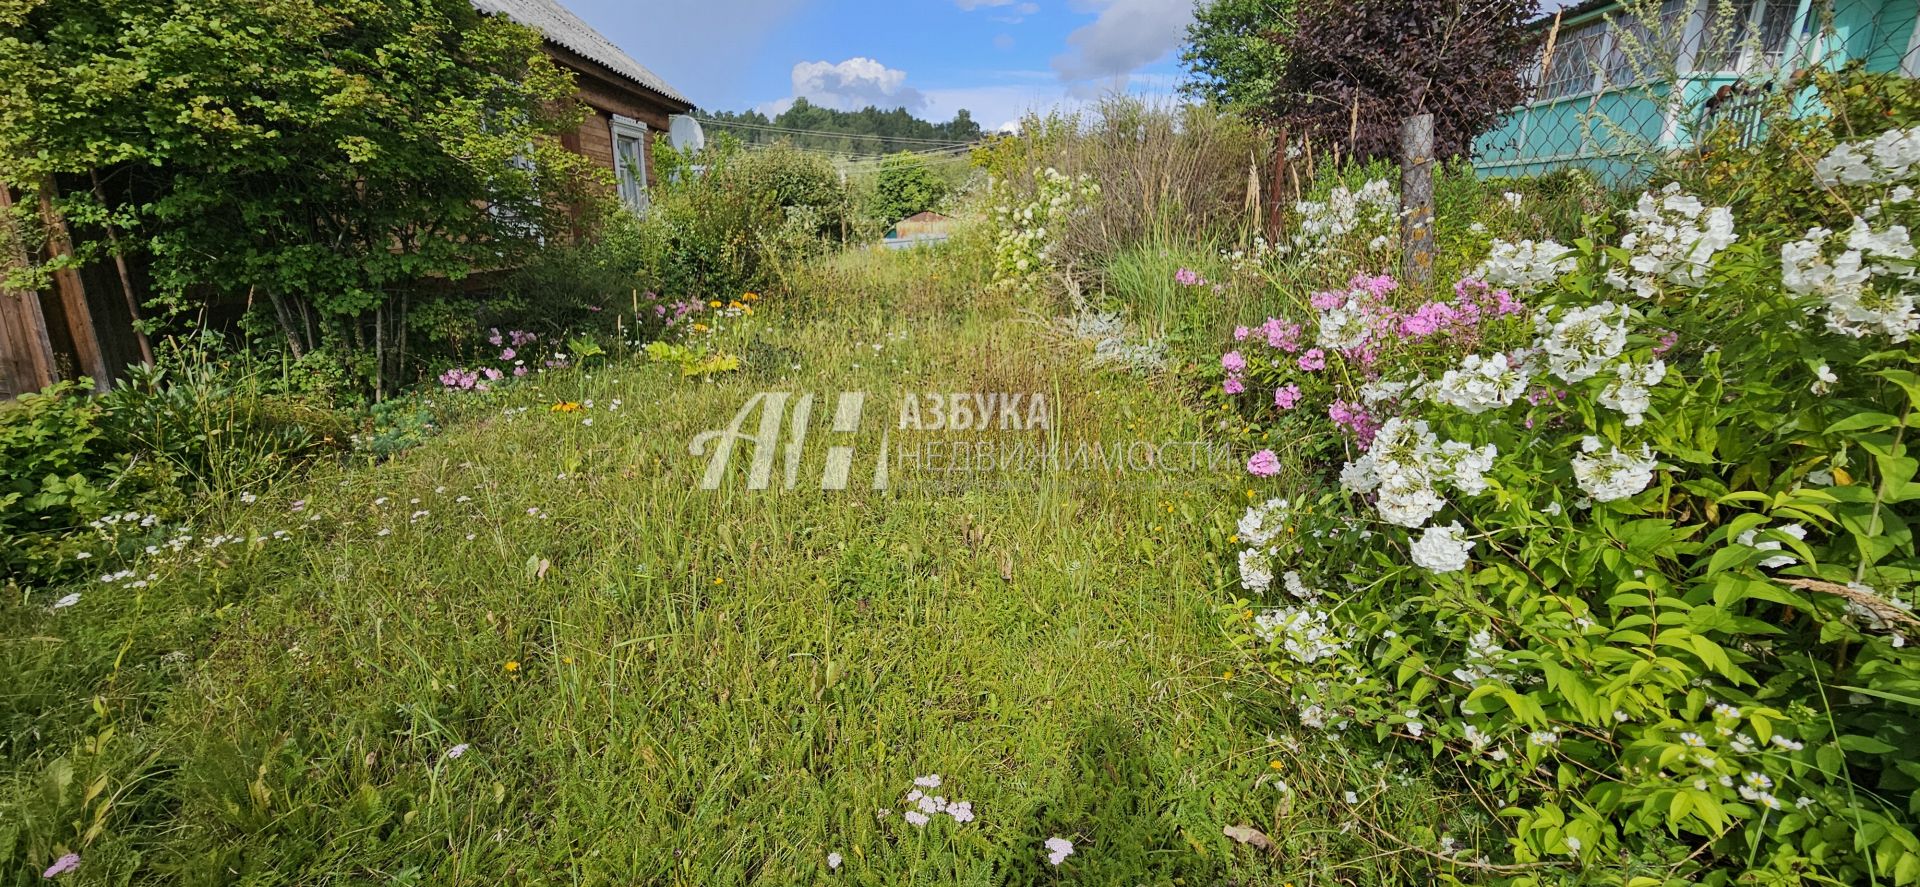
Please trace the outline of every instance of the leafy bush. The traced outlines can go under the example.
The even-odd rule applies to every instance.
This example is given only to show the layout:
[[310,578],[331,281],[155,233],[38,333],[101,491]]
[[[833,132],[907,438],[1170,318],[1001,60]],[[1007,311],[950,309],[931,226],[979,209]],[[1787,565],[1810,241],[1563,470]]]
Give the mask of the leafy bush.
[[70,562],[76,550],[60,544],[66,535],[83,531],[88,523],[122,507],[130,497],[114,487],[118,465],[108,457],[101,426],[102,408],[83,394],[90,383],[62,382],[42,392],[26,395],[0,407],[0,479],[0,572],[0,576],[38,578],[51,575],[59,564]]
[[[1837,199],[1866,213],[1843,243],[1817,230],[1795,243],[1734,227],[1734,216],[1673,188],[1643,195],[1616,232],[1596,221],[1597,242],[1524,250],[1498,241],[1481,280],[1461,283],[1477,302],[1396,308],[1377,279],[1316,298],[1299,320],[1280,319],[1223,362],[1222,374],[1240,381],[1251,420],[1334,445],[1255,453],[1249,471],[1286,477],[1295,492],[1250,506],[1238,525],[1241,586],[1273,604],[1236,606],[1235,631],[1304,726],[1400,740],[1467,778],[1511,828],[1505,846],[1460,853],[1459,864],[1518,884],[1556,880],[1578,870],[1607,883],[1913,883],[1920,879],[1920,766],[1896,754],[1920,732],[1920,658],[1909,647],[1919,489],[1905,429],[1920,413],[1908,228],[1920,220],[1904,195],[1920,156],[1920,130],[1833,153],[1816,166]],[[1532,317],[1497,306],[1526,299]]]
[[913,154],[904,152],[886,157],[876,173],[866,200],[866,211],[871,219],[887,227],[920,212],[938,208],[947,197],[950,190],[946,182],[934,174],[923,159]]

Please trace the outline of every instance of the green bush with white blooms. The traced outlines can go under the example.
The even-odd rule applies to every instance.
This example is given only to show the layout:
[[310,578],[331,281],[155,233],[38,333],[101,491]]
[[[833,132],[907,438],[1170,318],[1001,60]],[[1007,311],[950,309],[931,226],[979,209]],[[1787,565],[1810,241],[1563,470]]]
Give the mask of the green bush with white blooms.
[[[1234,537],[1243,595],[1232,616],[1236,638],[1301,725],[1336,736],[1364,735],[1428,753],[1440,771],[1459,773],[1508,824],[1506,845],[1441,851],[1461,877],[1517,883],[1920,883],[1920,757],[1920,654],[1911,646],[1920,478],[1908,427],[1920,419],[1915,225],[1920,223],[1920,127],[1851,140],[1801,166],[1802,188],[1851,213],[1803,231],[1741,228],[1735,213],[1673,185],[1650,189],[1620,217],[1589,219],[1592,236],[1569,244],[1499,241],[1451,301],[1402,314],[1378,296],[1393,286],[1357,278],[1354,293],[1315,295],[1310,315],[1268,321],[1269,336],[1223,358],[1228,391],[1250,423],[1317,423],[1339,451],[1281,478],[1294,491],[1247,507]],[[1271,452],[1248,464],[1254,475],[1283,475]]]

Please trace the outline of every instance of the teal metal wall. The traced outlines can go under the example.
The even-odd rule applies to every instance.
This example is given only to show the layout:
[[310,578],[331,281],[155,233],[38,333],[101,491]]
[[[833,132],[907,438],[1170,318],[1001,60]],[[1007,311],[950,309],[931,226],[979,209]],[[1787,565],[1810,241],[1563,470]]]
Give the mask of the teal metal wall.
[[[1609,182],[1631,181],[1646,176],[1650,154],[1691,146],[1702,107],[1721,87],[1741,81],[1767,80],[1783,69],[1789,71],[1817,64],[1836,66],[1854,58],[1865,58],[1871,71],[1898,71],[1907,57],[1920,8],[1920,0],[1801,0],[1778,65],[1750,64],[1748,74],[1704,70],[1682,77],[1676,102],[1673,83],[1660,82],[1582,91],[1519,108],[1475,142],[1474,163],[1483,176],[1528,176],[1568,167],[1587,168]],[[1618,5],[1586,12],[1560,22],[1563,36],[1590,22],[1612,21],[1615,28],[1624,15]]]

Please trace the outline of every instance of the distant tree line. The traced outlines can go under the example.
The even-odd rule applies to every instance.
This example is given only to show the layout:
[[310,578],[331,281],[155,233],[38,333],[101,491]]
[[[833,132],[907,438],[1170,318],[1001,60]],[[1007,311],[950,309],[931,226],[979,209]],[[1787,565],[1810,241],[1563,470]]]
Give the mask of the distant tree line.
[[879,155],[907,151],[919,152],[938,148],[940,143],[965,144],[981,139],[985,133],[966,109],[959,110],[951,121],[936,123],[917,118],[904,108],[885,110],[870,106],[857,111],[842,111],[818,106],[801,97],[790,108],[771,118],[759,111],[717,112],[708,116],[716,128],[732,134],[749,146],[785,142],[802,149],[856,155]]

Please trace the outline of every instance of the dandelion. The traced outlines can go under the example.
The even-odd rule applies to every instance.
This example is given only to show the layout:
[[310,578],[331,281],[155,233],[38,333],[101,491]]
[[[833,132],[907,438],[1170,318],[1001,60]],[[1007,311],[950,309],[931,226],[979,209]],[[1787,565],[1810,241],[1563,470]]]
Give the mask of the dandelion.
[[75,853],[67,853],[59,858],[43,872],[42,879],[51,879],[76,870],[81,860],[80,856]]
[[520,663],[516,660],[509,660],[504,663],[502,667],[504,671],[511,674],[517,672],[520,668]]
[[1074,846],[1071,841],[1061,837],[1055,836],[1047,839],[1044,843],[1050,864],[1057,867],[1063,863],[1066,858],[1074,853]]

